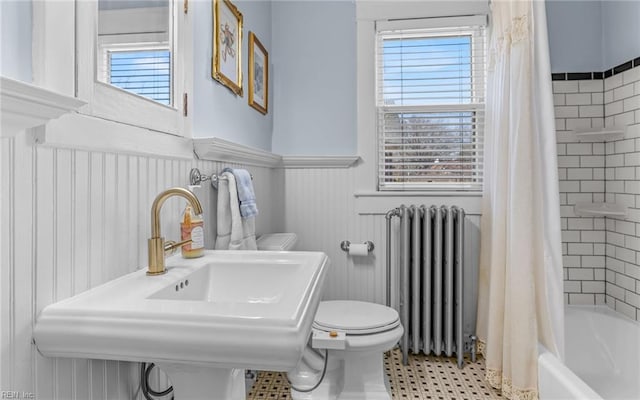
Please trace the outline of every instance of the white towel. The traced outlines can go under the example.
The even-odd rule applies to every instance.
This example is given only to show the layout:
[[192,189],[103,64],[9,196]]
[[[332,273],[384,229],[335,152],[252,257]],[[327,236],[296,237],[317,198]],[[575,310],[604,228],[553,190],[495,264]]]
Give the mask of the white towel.
[[215,248],[219,250],[229,249],[230,250],[257,250],[255,234],[255,217],[241,218],[235,178],[233,174],[229,172],[225,172],[220,175],[226,179],[219,179],[218,186],[217,232],[217,236]]
[[253,187],[251,174],[245,169],[231,168],[225,168],[223,171],[231,172],[236,180],[236,186],[238,194],[238,198],[240,203],[240,212],[242,217],[245,218],[254,216],[254,217],[258,215],[258,208],[257,208],[255,192]]
[[215,244],[215,250],[228,250],[231,237],[231,220],[230,199],[228,183],[227,179],[218,179],[218,185],[217,190],[218,190],[217,213],[217,236]]

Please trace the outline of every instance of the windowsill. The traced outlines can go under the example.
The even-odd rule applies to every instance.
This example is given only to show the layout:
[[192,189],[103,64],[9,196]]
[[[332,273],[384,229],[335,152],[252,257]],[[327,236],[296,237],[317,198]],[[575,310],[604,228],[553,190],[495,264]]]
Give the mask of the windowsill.
[[193,156],[193,146],[192,139],[173,135],[101,118],[78,113],[70,113],[33,130],[33,139],[35,144],[40,146],[117,153],[191,160]]
[[452,191],[444,192],[424,192],[426,191],[396,192],[359,191],[354,193],[355,200],[356,212],[361,215],[373,214],[376,215],[384,215],[390,210],[398,207],[403,204],[407,205],[416,204],[420,205],[453,206],[457,206],[463,208],[468,215],[481,215],[482,201],[482,193],[478,192],[456,192]]
[[360,191],[353,194],[356,198],[379,197],[477,197],[482,198],[482,192],[456,191]]

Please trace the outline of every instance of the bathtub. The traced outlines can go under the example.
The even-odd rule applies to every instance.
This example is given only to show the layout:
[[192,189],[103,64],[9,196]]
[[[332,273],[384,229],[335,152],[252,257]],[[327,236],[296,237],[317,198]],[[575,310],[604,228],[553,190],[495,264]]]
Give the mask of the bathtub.
[[541,400],[554,399],[578,399],[635,400],[640,399],[640,324],[604,306],[565,306],[565,364],[540,345],[539,366],[539,391]]

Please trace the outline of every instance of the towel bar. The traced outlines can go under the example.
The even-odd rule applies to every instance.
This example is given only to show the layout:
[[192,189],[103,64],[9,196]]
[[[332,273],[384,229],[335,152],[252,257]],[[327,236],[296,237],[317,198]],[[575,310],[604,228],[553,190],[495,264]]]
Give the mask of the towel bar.
[[[198,185],[205,181],[210,180],[213,187],[217,190],[218,186],[218,181],[222,179],[227,179],[224,177],[214,173],[209,176],[204,175],[200,172],[198,168],[192,168],[190,172],[190,185]],[[253,175],[251,173],[251,179],[253,179]]]

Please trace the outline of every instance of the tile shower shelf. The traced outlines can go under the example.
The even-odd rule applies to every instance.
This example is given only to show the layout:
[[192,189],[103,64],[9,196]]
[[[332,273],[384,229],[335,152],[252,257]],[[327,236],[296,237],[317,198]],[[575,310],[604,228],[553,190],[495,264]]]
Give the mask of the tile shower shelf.
[[577,203],[574,208],[575,214],[579,216],[604,217],[626,217],[627,212],[627,208],[625,206],[615,203],[597,202],[595,203]]
[[625,129],[621,127],[609,127],[605,128],[590,128],[586,129],[574,130],[574,133],[578,140],[583,141],[592,142],[596,142],[611,141],[620,139],[624,138]]

